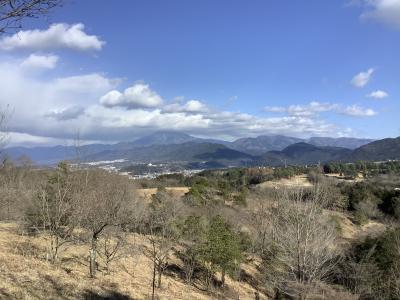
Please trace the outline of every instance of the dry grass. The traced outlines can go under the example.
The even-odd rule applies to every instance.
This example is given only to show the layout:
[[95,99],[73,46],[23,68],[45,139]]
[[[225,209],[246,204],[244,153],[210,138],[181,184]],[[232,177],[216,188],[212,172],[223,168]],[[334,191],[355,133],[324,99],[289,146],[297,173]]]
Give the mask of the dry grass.
[[343,182],[353,183],[357,182],[361,182],[365,180],[365,179],[361,173],[358,173],[356,178],[352,179],[350,179],[343,175],[341,177],[340,173],[331,173],[329,174],[325,174],[326,177],[333,178]]
[[[137,195],[147,201],[151,201],[151,196],[157,193],[157,188],[144,188],[142,189],[138,189],[135,191]],[[166,187],[166,191],[172,195],[174,197],[179,198],[183,196],[190,191],[188,187]]]
[[367,224],[362,225],[358,225],[352,222],[350,218],[347,214],[339,212],[329,211],[324,212],[330,215],[335,219],[338,224],[340,235],[344,241],[357,241],[365,239],[367,236],[374,237],[378,236],[384,232],[388,227],[388,226],[382,223],[378,222],[374,220],[369,220]]
[[311,187],[312,185],[309,181],[307,175],[303,174],[305,175],[298,175],[291,177],[293,178],[285,179],[285,178],[277,180],[269,181],[264,182],[258,185],[260,189],[272,188],[276,188],[274,189],[281,188],[288,188],[286,187],[293,188],[300,188]]
[[[130,244],[135,246],[138,251],[128,251],[126,257],[114,263],[111,267],[111,274],[106,275],[100,260],[100,271],[97,277],[93,279],[88,277],[88,246],[84,244],[70,246],[62,252],[60,262],[55,266],[45,260],[45,241],[43,237],[26,236],[19,234],[17,224],[0,223],[0,299],[8,300],[15,299],[149,299],[151,288],[151,261],[143,253],[143,248],[148,246],[145,236],[131,235],[129,239]],[[223,293],[219,289],[209,293],[187,284],[181,279],[177,273],[171,273],[167,276],[163,276],[163,287],[157,290],[158,299],[254,299],[255,290],[249,283],[233,281],[228,277],[227,282],[227,288]],[[246,265],[246,271],[252,270],[256,273],[256,268]],[[179,260],[175,259],[170,263],[177,265],[181,264]],[[261,299],[267,299],[262,295]]]

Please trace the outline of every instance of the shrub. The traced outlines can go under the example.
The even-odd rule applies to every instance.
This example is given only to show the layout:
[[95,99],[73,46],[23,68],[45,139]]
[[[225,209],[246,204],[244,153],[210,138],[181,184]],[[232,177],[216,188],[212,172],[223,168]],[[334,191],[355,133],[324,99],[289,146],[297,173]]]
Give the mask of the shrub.
[[361,211],[356,211],[356,213],[354,215],[355,222],[360,225],[364,225],[368,223],[369,220],[367,216]]

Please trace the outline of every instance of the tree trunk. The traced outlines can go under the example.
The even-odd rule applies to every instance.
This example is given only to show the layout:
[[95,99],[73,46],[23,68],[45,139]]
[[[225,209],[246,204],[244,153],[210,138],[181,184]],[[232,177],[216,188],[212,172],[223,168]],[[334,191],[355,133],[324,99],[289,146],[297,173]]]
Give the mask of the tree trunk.
[[185,268],[186,282],[189,284],[191,284],[194,271],[194,262],[191,260],[185,262]]
[[11,203],[10,205],[10,200],[7,200],[7,220],[10,220],[10,207]]
[[162,271],[162,268],[160,267],[158,267],[158,282],[157,287],[160,288],[161,288]]
[[90,252],[90,277],[94,278],[96,274],[97,266],[96,258],[97,244],[97,237],[93,235],[92,240]]
[[156,276],[156,263],[154,259],[153,264],[153,271],[152,286],[152,300],[156,299],[155,298],[155,292]]
[[58,251],[59,243],[58,236],[51,235],[50,238],[49,256],[49,259],[52,264],[55,264],[58,258]]
[[221,274],[221,287],[224,287],[225,285],[225,269],[222,269]]
[[206,285],[207,291],[209,290],[212,278],[212,274],[210,269],[208,268],[207,267],[206,278]]

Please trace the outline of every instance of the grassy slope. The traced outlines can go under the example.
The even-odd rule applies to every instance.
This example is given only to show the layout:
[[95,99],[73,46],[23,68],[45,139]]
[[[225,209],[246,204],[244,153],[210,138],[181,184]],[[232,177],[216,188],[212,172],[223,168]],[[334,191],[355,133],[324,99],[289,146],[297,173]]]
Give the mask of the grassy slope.
[[[151,262],[141,251],[137,254],[114,263],[110,276],[100,272],[95,280],[88,277],[88,264],[87,259],[88,249],[86,245],[71,246],[62,253],[62,262],[56,266],[45,261],[45,242],[43,238],[37,237],[29,237],[18,234],[18,229],[15,224],[5,223],[0,223],[0,299],[139,299],[148,299],[150,294],[151,276]],[[163,288],[156,290],[160,299],[215,299],[219,298],[218,292],[210,293],[186,284],[177,274],[171,274],[163,278]],[[237,299],[238,294],[241,299],[254,299],[255,289],[245,282],[238,283],[228,279],[227,284],[228,288],[225,292],[226,298],[220,297],[220,299]],[[146,238],[139,236],[130,236],[130,241],[140,247],[147,247]],[[247,265],[244,269],[256,271],[255,266]],[[180,261],[171,261],[179,265]],[[266,299],[263,295],[260,299]]]

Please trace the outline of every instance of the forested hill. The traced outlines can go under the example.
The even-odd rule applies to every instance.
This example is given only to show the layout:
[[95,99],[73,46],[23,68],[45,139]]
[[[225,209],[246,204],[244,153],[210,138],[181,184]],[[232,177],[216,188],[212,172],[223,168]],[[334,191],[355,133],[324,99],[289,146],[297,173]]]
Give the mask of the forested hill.
[[346,160],[353,161],[362,160],[371,161],[375,161],[396,160],[400,159],[400,137],[395,138],[388,138],[372,142],[366,145],[360,147],[351,152],[346,158]]

